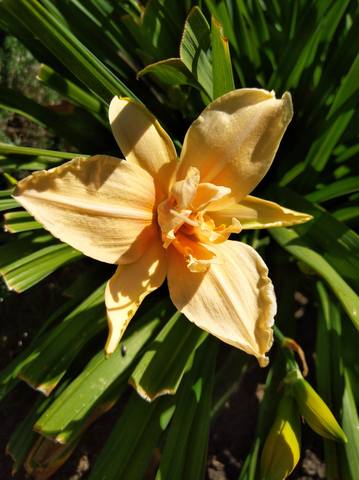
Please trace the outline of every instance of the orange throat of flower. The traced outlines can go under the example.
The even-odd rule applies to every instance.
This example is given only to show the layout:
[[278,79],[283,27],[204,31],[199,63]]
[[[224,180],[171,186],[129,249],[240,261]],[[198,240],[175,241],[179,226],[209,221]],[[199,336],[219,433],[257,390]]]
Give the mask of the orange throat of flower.
[[200,175],[198,169],[192,167],[188,171],[185,179],[176,181],[172,187],[168,198],[158,205],[158,222],[161,229],[163,244],[164,248],[174,248],[185,258],[187,266],[191,272],[205,272],[209,268],[211,263],[218,261],[215,252],[214,245],[226,241],[232,233],[239,233],[241,229],[240,222],[234,217],[230,225],[221,224],[217,226],[210,213],[215,212],[229,199],[231,191],[229,188],[220,186],[210,183],[200,183]]

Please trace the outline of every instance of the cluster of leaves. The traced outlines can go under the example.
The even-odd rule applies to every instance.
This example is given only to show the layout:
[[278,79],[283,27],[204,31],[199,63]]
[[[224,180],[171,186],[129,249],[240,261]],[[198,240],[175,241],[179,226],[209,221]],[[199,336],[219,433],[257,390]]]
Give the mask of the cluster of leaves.
[[[258,248],[270,266],[279,301],[278,326],[287,335],[296,337],[301,322],[317,332],[315,353],[316,389],[342,423],[348,442],[342,446],[325,439],[324,448],[328,479],[359,479],[359,441],[358,432],[359,374],[357,348],[359,321],[359,235],[353,230],[359,219],[359,172],[355,162],[359,149],[357,127],[359,59],[355,46],[359,31],[359,13],[355,0],[302,0],[297,2],[224,0],[182,1],[150,0],[145,6],[134,0],[87,0],[1,0],[0,5],[0,28],[19,39],[42,64],[37,79],[67,100],[59,109],[49,108],[6,87],[0,86],[0,106],[26,117],[56,133],[74,148],[72,153],[0,143],[1,181],[0,210],[4,212],[4,233],[0,250],[0,271],[9,289],[23,293],[67,264],[82,261],[81,269],[65,292],[61,306],[45,321],[29,346],[0,373],[0,398],[4,398],[21,379],[40,392],[39,398],[9,440],[8,449],[13,458],[15,472],[23,464],[35,478],[49,478],[71,454],[88,426],[119,401],[125,406],[90,474],[90,479],[142,479],[157,446],[161,452],[156,479],[203,479],[210,421],[216,415],[251,360],[236,351],[221,347],[221,362],[216,361],[219,343],[183,320],[170,305],[163,290],[142,306],[115,355],[105,358],[102,348],[106,323],[103,303],[104,279],[109,276],[106,267],[82,260],[79,252],[55,240],[10,197],[14,183],[27,172],[56,165],[78,155],[105,153],[120,156],[107,126],[107,107],[112,95],[124,95],[145,103],[179,145],[189,124],[211,100],[235,88],[258,86],[281,93],[288,89],[293,95],[295,115],[268,179],[261,186],[262,196],[313,215],[314,220],[297,228],[271,230],[270,235],[256,232],[240,237]],[[274,418],[286,423],[293,421],[283,405],[283,398],[295,392],[294,383],[283,389],[298,366],[287,346],[294,346],[276,330],[277,347],[273,353],[254,442],[241,471],[240,480],[258,479],[260,454]],[[294,316],[294,293],[303,292],[312,305],[311,314],[298,321]],[[326,421],[305,416],[302,404],[292,403],[294,415],[303,414],[314,430],[332,440],[336,435],[322,428]],[[133,386],[137,392],[127,396]]]

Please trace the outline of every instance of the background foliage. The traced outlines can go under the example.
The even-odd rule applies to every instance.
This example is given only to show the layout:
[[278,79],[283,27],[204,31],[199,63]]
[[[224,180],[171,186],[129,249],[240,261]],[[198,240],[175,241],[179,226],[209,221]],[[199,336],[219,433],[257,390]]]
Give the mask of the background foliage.
[[[47,479],[68,459],[91,424],[114,406],[109,435],[88,474],[88,479],[142,479],[146,471],[151,479],[201,479],[206,469],[209,428],[222,416],[229,400],[246,398],[249,378],[266,385],[258,410],[257,427],[251,428],[236,466],[226,466],[228,478],[259,479],[259,457],[284,394],[283,381],[302,361],[290,351],[283,334],[301,343],[309,364],[309,379],[344,428],[349,443],[341,445],[324,439],[323,450],[327,479],[359,479],[359,439],[358,435],[359,367],[357,352],[359,319],[359,237],[355,230],[359,222],[358,105],[359,58],[356,45],[359,29],[357,1],[326,0],[282,2],[278,0],[217,0],[189,1],[151,0],[144,5],[134,0],[0,0],[1,55],[0,109],[0,210],[4,213],[0,252],[0,271],[5,283],[1,290],[4,346],[10,331],[27,333],[18,347],[10,346],[4,356],[5,367],[0,374],[0,393],[4,408],[11,408],[22,381],[38,391],[33,404],[7,441],[15,472],[23,465],[37,479]],[[102,288],[112,269],[90,260],[52,237],[10,197],[15,182],[32,171],[57,165],[79,154],[109,153],[121,157],[109,130],[106,107],[113,94],[125,95],[142,101],[160,120],[179,147],[192,120],[214,98],[234,88],[249,86],[292,92],[295,114],[269,175],[259,187],[259,195],[313,215],[313,222],[293,228],[241,234],[240,239],[257,247],[269,266],[279,300],[276,340],[269,369],[260,373],[251,359],[209,337],[172,310],[165,286],[143,305],[117,352],[106,361],[102,349],[106,333]],[[304,424],[302,450],[313,442]],[[33,56],[42,64],[35,81]],[[132,388],[155,401],[147,403]],[[231,414],[240,417],[241,404]],[[316,450],[321,454],[321,444],[316,440]],[[295,414],[303,413],[296,403]],[[166,390],[173,395],[158,396]],[[238,424],[238,443],[242,439]]]

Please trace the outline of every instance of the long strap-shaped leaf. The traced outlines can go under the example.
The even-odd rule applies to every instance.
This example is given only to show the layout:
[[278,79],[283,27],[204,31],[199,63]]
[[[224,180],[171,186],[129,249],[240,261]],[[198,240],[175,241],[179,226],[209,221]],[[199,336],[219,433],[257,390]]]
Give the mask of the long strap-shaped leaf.
[[184,479],[199,480],[203,478],[206,459],[212,395],[217,342],[209,338],[197,351],[193,367],[184,379],[178,392],[176,402],[176,409],[166,439],[156,480],[180,480]]
[[15,2],[12,0],[3,0],[0,7],[12,15],[19,22],[28,28],[31,26],[31,32],[36,31],[36,35],[47,48],[78,78],[87,86],[91,89],[108,104],[112,96],[119,94],[127,96],[138,100],[135,94],[119,79],[97,58],[54,16],[36,0],[19,0]]
[[332,289],[355,326],[359,331],[359,297],[333,268],[323,257],[308,246],[299,236],[294,230],[280,228],[271,230],[272,235],[278,243],[297,258],[305,263],[326,281]]
[[[118,349],[108,358],[102,349],[94,356],[85,368],[59,397],[57,397],[51,406],[36,423],[35,429],[45,436],[61,443],[71,442],[80,432],[97,409],[107,410],[116,402],[127,386],[128,369],[140,351],[152,336],[167,313],[168,301],[158,303],[130,327]],[[120,354],[123,344],[126,346],[126,355]]]

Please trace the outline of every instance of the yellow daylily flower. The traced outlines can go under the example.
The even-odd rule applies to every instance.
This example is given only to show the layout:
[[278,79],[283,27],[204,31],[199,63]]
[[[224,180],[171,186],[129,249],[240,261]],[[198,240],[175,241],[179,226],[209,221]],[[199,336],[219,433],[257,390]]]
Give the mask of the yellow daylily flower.
[[229,344],[255,356],[263,367],[268,361],[266,355],[272,344],[272,326],[276,308],[275,294],[265,263],[253,248],[243,243],[227,240],[232,232],[239,233],[242,228],[262,228],[291,225],[308,221],[310,216],[249,195],[269,169],[286,128],[292,117],[291,94],[285,93],[281,99],[276,99],[274,93],[259,89],[239,89],[217,99],[206,108],[188,130],[179,160],[171,139],[145,107],[128,99],[115,97],[109,107],[109,118],[114,136],[126,160],[100,155],[87,158],[77,158],[56,168],[35,173],[18,183],[14,197],[53,235],[94,259],[118,265],[115,273],[108,283],[105,296],[109,327],[106,352],[113,353],[124,331],[143,299],[167,279],[171,298],[176,307],[192,322]]

